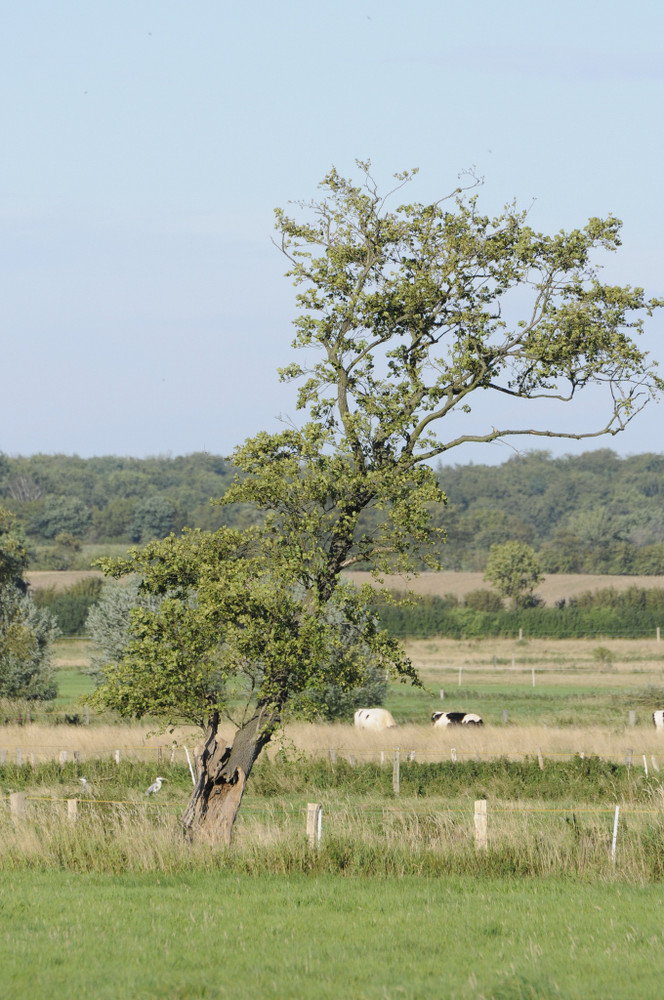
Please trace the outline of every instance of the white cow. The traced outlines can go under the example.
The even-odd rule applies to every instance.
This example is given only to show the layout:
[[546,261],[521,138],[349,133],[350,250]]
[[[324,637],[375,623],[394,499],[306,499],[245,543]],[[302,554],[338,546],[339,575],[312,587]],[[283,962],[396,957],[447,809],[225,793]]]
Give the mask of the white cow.
[[664,730],[664,710],[657,710],[653,712],[653,721],[654,725],[657,730]]
[[432,715],[432,722],[435,727],[444,727],[452,725],[477,726],[483,725],[483,719],[478,715],[473,713],[457,712],[434,712]]
[[377,730],[395,727],[396,724],[390,712],[381,708],[358,709],[354,715],[354,725],[358,728]]

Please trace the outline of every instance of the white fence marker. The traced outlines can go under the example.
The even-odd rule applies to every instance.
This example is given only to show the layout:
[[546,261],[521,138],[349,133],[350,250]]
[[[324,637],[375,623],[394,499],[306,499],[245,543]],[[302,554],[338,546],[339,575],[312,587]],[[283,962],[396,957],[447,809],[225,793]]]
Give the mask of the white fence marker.
[[645,753],[643,756],[643,760],[645,773],[645,777],[648,778],[648,767]]
[[192,783],[195,787],[196,781],[195,776],[190,757],[189,752],[186,746],[184,748],[192,779]]
[[451,758],[452,762],[457,763],[457,752],[456,748],[451,748]]
[[619,813],[620,807],[616,805],[615,814],[613,832],[611,852],[611,860],[615,863],[616,848],[618,827],[619,817]]
[[393,761],[393,791],[395,795],[400,795],[400,747],[396,747],[394,750]]

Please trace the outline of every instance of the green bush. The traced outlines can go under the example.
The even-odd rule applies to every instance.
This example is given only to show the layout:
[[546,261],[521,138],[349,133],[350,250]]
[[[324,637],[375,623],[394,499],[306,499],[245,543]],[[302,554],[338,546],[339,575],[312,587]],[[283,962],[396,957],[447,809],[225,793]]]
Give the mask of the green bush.
[[98,602],[101,594],[103,582],[100,577],[90,577],[76,583],[61,591],[57,591],[54,587],[36,589],[33,593],[33,599],[37,607],[48,609],[56,618],[59,629],[64,636],[73,636],[83,634],[85,624],[90,608]]

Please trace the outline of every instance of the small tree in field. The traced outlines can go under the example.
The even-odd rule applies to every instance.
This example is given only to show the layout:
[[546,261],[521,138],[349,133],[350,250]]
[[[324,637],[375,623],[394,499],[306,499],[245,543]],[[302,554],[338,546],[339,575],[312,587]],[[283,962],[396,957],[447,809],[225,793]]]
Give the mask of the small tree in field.
[[[592,266],[593,251],[618,247],[620,224],[614,219],[591,219],[584,228],[548,237],[529,228],[525,214],[511,207],[493,219],[479,213],[476,197],[458,189],[438,202],[390,207],[371,176],[369,165],[360,163],[358,184],[332,170],[322,183],[322,199],[297,205],[296,217],[277,211],[279,243],[299,292],[294,346],[306,350],[306,361],[283,368],[282,379],[300,381],[298,406],[305,416],[301,426],[252,437],[232,457],[241,475],[220,502],[251,504],[260,514],[261,528],[245,532],[188,533],[148,545],[108,571],[140,573],[145,591],[163,598],[157,612],[133,611],[132,640],[122,661],[109,667],[101,697],[127,714],[157,714],[166,722],[186,714],[206,728],[205,749],[184,825],[228,840],[251,767],[286,712],[304,691],[335,683],[353,687],[361,674],[362,648],[406,678],[415,676],[407,659],[377,629],[363,593],[355,594],[341,584],[341,571],[361,560],[379,570],[410,571],[430,540],[429,506],[446,500],[428,463],[458,445],[521,434],[580,438],[618,433],[663,386],[633,337],[660,302],[646,299],[642,290],[599,284]],[[604,391],[605,408],[597,424],[573,434],[560,432],[554,424],[513,426],[502,419],[505,400],[545,398],[567,406],[589,385]],[[463,429],[475,398],[494,401],[488,426]],[[237,730],[231,747],[224,746],[217,733],[223,711],[235,716]],[[398,176],[393,195],[414,177],[408,172]],[[519,303],[524,318],[511,323],[505,318]],[[234,698],[239,687],[245,695],[239,715]],[[451,431],[446,418],[461,415]],[[343,633],[354,638],[344,647]]]
[[501,544],[494,544],[491,548],[484,578],[493,584],[501,596],[511,599],[515,608],[525,607],[532,603],[534,589],[542,579],[541,568],[534,551],[530,545],[516,541]]
[[36,607],[28,591],[23,575],[27,562],[27,553],[21,536],[12,523],[12,516],[0,507],[0,697],[42,700],[54,698],[57,690],[50,661],[52,645],[59,632],[55,620],[47,610]]

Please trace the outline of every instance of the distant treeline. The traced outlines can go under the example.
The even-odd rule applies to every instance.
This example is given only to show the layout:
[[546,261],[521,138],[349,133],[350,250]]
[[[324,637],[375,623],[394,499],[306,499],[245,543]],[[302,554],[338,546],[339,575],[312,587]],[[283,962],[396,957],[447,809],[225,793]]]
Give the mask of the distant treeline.
[[[664,455],[645,454],[622,459],[609,449],[555,459],[542,450],[516,456],[498,466],[468,465],[437,468],[437,476],[449,502],[431,511],[434,523],[447,531],[447,542],[438,544],[438,554],[444,569],[483,571],[491,545],[519,539],[535,548],[545,573],[664,574]],[[130,545],[179,531],[185,526],[212,530],[223,524],[245,524],[256,515],[240,507],[211,506],[210,499],[222,497],[233,477],[234,469],[226,459],[202,452],[186,456],[139,459],[114,457],[82,458],[62,455],[0,456],[0,504],[15,513],[31,547],[32,568],[81,568],[90,563],[86,549],[112,544]]]
[[481,591],[471,592],[463,603],[452,595],[444,597],[427,596],[411,604],[393,604],[377,598],[376,609],[384,628],[393,636],[403,638],[425,638],[439,636],[459,639],[494,637],[517,637],[521,632],[524,638],[565,638],[602,637],[637,638],[656,635],[658,626],[664,631],[664,589],[631,587],[621,593],[612,588],[584,593],[568,601],[562,600],[554,607],[537,606],[514,610],[496,606],[496,595],[486,591],[486,602],[480,599]]

